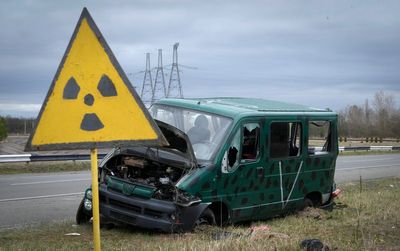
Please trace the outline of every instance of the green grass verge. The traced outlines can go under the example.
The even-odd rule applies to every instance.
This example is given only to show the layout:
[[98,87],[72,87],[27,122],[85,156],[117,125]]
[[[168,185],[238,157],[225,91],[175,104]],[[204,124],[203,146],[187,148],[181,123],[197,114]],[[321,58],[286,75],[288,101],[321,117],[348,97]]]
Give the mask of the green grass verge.
[[7,174],[35,173],[59,172],[72,171],[77,171],[90,170],[90,161],[60,161],[58,162],[42,162],[20,163],[0,163],[0,175]]
[[342,156],[346,156],[363,155],[382,155],[395,154],[399,154],[400,152],[400,151],[397,150],[393,151],[381,151],[375,150],[373,151],[345,151],[339,152],[339,155]]
[[[299,245],[302,240],[309,238],[317,238],[334,250],[397,250],[400,245],[400,178],[387,179],[363,182],[361,186],[357,183],[349,183],[342,186],[344,191],[336,201],[337,204],[332,212],[316,209],[312,209],[291,215],[258,222],[251,222],[251,226],[268,225],[271,230],[255,232],[250,236],[249,225],[230,226],[225,228],[213,227],[203,227],[191,233],[183,234],[169,234],[151,233],[130,228],[118,227],[109,230],[101,228],[101,244],[103,250],[256,250],[301,250]],[[70,221],[42,226],[20,229],[0,231],[0,250],[91,250],[93,245],[91,225],[76,226]],[[239,236],[218,240],[211,238],[214,234],[222,231],[238,234]],[[66,236],[65,233],[76,232],[81,236]]]

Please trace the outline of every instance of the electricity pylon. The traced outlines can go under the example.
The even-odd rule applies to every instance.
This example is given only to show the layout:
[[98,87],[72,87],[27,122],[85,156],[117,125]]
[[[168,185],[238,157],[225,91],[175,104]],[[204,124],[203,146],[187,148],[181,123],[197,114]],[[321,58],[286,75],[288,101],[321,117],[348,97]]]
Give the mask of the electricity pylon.
[[144,77],[143,82],[141,93],[141,99],[146,107],[147,108],[149,108],[150,107],[152,103],[153,91],[152,79],[151,75],[150,62],[150,53],[146,53],[146,68]]
[[183,94],[182,89],[179,72],[178,63],[178,56],[177,49],[179,45],[179,43],[175,43],[173,47],[173,61],[170,76],[170,78],[167,91],[167,98],[183,98]]
[[153,94],[151,103],[153,104],[154,103],[160,99],[166,97],[166,89],[164,76],[162,58],[162,49],[159,49],[158,52],[158,66],[156,72],[155,80],[153,90]]

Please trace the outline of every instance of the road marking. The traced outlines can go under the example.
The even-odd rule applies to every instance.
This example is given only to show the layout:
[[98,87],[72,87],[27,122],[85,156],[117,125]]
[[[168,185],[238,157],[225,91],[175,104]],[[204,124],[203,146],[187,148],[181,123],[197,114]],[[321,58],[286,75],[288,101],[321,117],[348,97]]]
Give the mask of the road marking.
[[15,201],[28,200],[37,199],[50,198],[59,197],[70,196],[83,195],[84,193],[85,192],[81,192],[77,193],[68,193],[64,194],[46,195],[40,196],[26,197],[16,198],[4,199],[0,199],[0,202],[6,202]]
[[61,180],[45,181],[30,182],[22,183],[14,183],[10,184],[11,186],[26,185],[42,184],[57,183],[67,182],[82,181],[89,181],[92,179],[87,179],[87,178],[85,179],[77,179]]
[[377,168],[390,167],[400,167],[400,165],[398,164],[393,164],[391,165],[385,165],[371,166],[359,167],[347,168],[343,168],[335,169],[338,171],[352,170],[361,169]]
[[70,172],[65,174],[61,173],[52,173],[44,175],[36,173],[30,174],[26,173],[22,174],[14,174],[0,175],[0,181],[8,181],[25,179],[29,178],[30,179],[37,179],[50,177],[51,178],[69,177],[73,176],[77,177],[81,176],[90,178],[90,172],[88,171],[77,171],[76,173],[74,172]]

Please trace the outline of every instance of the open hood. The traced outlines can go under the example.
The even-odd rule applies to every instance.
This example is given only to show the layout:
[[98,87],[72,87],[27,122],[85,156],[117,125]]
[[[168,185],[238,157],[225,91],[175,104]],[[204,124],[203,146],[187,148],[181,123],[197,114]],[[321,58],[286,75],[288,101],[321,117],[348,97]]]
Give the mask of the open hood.
[[175,127],[161,121],[155,120],[162,133],[168,142],[169,145],[165,146],[141,146],[125,147],[117,148],[112,151],[105,157],[100,165],[101,166],[107,162],[112,157],[120,154],[135,155],[139,155],[144,157],[148,159],[157,159],[157,160],[170,165],[186,169],[197,167],[197,163],[192,146],[188,137],[185,133]]
[[165,146],[162,148],[167,148],[174,149],[179,151],[186,156],[190,162],[192,162],[193,166],[197,166],[197,163],[193,148],[188,137],[184,132],[173,126],[158,120],[155,120],[157,124],[164,136],[167,140],[169,144],[169,146]]

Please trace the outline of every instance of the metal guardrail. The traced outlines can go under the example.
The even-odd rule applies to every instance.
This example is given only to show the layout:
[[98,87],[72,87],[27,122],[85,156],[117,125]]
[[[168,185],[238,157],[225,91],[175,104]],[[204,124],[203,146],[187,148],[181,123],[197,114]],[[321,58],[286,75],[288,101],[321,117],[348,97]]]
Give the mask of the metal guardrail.
[[[16,154],[14,155],[0,155],[0,163],[24,162],[57,161],[67,161],[86,160],[90,160],[90,154]],[[347,146],[343,147],[339,147],[339,152],[348,151],[394,151],[392,150],[400,151],[400,146]],[[98,154],[98,159],[102,159],[107,154],[101,153],[103,154]],[[322,147],[316,147],[310,150],[322,151]]]
[[30,162],[31,160],[31,154],[17,154],[13,155],[0,155],[0,163],[4,163],[19,162]]
[[[90,160],[90,154],[53,154],[55,155],[49,154],[16,154],[14,155],[0,155],[0,163],[24,162],[34,162],[55,161],[65,161],[86,160]],[[98,159],[102,159],[106,154],[98,154]]]

